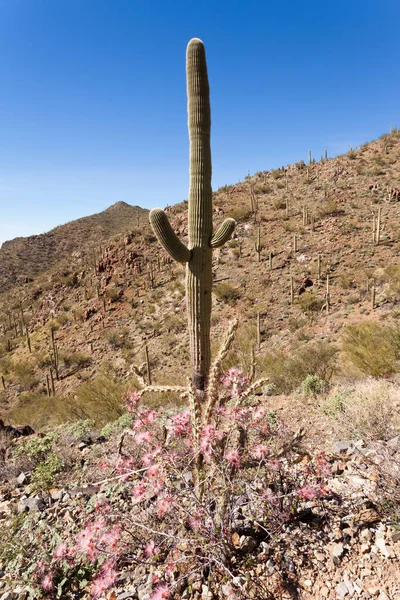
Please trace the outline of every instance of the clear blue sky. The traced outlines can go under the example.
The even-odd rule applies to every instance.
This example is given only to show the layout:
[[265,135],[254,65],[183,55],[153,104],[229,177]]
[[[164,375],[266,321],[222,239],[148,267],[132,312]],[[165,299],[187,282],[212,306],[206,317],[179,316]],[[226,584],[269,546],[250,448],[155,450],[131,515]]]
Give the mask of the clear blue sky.
[[190,37],[200,37],[206,45],[211,89],[212,121],[213,187],[236,182],[247,174],[307,158],[309,148],[318,159],[326,147],[331,157],[388,131],[390,123],[400,126],[399,30],[400,0],[240,0],[141,0],[0,0],[0,242],[17,236],[44,232],[59,224],[100,211],[120,200],[150,208],[179,202],[188,196],[188,144],[186,123],[185,48]]

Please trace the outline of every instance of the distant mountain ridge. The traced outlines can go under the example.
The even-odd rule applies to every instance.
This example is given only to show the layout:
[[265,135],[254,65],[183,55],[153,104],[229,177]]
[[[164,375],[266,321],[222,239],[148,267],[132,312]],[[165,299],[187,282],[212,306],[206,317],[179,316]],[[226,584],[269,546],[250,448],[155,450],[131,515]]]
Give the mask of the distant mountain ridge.
[[3,243],[0,249],[0,292],[6,291],[14,285],[33,278],[41,272],[54,266],[73,252],[106,240],[115,235],[122,234],[139,225],[148,224],[148,210],[119,201],[102,212],[61,225],[46,233],[27,237],[19,237]]

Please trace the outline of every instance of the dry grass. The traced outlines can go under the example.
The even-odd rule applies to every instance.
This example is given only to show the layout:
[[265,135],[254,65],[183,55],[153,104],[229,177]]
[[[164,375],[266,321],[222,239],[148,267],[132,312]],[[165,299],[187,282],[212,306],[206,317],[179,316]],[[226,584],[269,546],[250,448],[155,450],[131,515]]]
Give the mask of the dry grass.
[[375,440],[386,440],[396,435],[400,427],[400,414],[399,409],[400,387],[386,380],[368,379],[357,383],[353,386],[339,386],[334,388],[325,399],[321,407],[324,412],[332,417],[338,422],[344,437],[348,437],[352,439]]
[[391,326],[381,325],[375,322],[364,322],[346,327],[342,335],[343,368],[351,371],[351,366],[357,372],[370,376],[377,377],[388,375],[397,371],[399,367],[400,351],[400,328],[397,326]]

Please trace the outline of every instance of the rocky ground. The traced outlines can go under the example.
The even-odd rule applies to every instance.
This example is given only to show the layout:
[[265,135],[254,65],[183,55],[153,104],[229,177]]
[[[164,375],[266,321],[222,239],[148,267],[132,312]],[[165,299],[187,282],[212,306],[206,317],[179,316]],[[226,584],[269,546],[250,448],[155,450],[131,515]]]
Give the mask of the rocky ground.
[[[305,498],[296,511],[296,515],[281,527],[271,539],[264,540],[253,533],[232,533],[232,544],[237,552],[237,596],[229,596],[229,586],[218,584],[210,573],[202,577],[194,575],[171,597],[192,600],[210,600],[214,598],[295,598],[302,599],[375,598],[383,600],[400,598],[400,533],[398,517],[400,453],[400,435],[396,436],[386,442],[355,440],[322,441],[323,428],[320,422],[320,450],[326,451],[330,472],[326,484],[329,494],[321,500]],[[70,443],[70,469],[58,477],[57,485],[44,494],[33,493],[30,485],[31,473],[27,471],[10,476],[8,484],[2,483],[0,497],[0,525],[5,530],[18,515],[29,521],[32,533],[55,523],[63,530],[84,522],[87,517],[87,506],[106,494],[121,515],[130,509],[130,500],[119,486],[112,487],[99,470],[100,462],[115,455],[119,437],[104,438],[92,433],[87,433]],[[110,600],[150,600],[159,567],[133,563],[124,567],[114,587],[103,596]],[[3,562],[0,581],[0,600],[23,600],[42,597],[32,593],[14,572]],[[307,464],[310,451],[317,451],[315,436],[306,434],[296,451],[297,461]],[[71,598],[92,598],[91,594],[81,591]],[[284,401],[277,413],[290,411],[290,406]],[[293,414],[294,420],[299,423],[298,412],[301,408],[297,401],[297,408]],[[22,562],[19,573],[23,575],[26,563]],[[307,427],[307,418],[303,418],[303,425]]]

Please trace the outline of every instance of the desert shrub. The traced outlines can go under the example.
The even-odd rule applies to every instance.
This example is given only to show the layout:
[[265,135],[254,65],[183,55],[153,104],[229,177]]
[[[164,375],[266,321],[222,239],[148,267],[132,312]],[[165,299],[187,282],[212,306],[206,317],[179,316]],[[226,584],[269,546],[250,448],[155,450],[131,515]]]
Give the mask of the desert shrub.
[[301,384],[301,388],[303,392],[306,396],[314,396],[314,397],[323,392],[326,387],[326,381],[325,381],[316,375],[307,375],[307,377],[303,380]]
[[4,353],[4,354],[0,352],[0,373],[4,375],[9,374],[12,370],[12,360],[10,356]]
[[[46,586],[61,590],[64,598],[69,597],[68,589],[83,589],[93,597],[104,596],[107,589],[112,587],[119,575],[121,568],[133,556],[143,556],[143,566],[152,573],[150,590],[152,598],[180,597],[185,589],[191,589],[187,574],[207,572],[207,583],[214,588],[222,583],[228,592],[233,588],[241,595],[242,583],[230,570],[232,563],[241,569],[249,565],[249,554],[236,549],[232,541],[238,529],[254,522],[262,524],[253,547],[257,547],[261,540],[267,540],[271,548],[277,536],[270,536],[268,531],[287,531],[288,526],[304,508],[307,501],[313,500],[316,508],[326,494],[325,484],[332,471],[324,456],[312,456],[304,465],[290,443],[295,434],[275,415],[243,395],[249,379],[235,369],[224,376],[224,411],[200,432],[200,450],[195,446],[190,413],[149,410],[135,394],[128,394],[129,410],[136,421],[133,436],[125,436],[120,445],[121,455],[106,467],[111,475],[119,472],[121,480],[108,486],[108,493],[94,499],[87,508],[85,520],[75,518],[66,531],[66,523],[56,518],[51,523],[52,531],[45,531],[49,548],[41,563],[41,570],[27,575],[40,591]],[[37,555],[41,536],[27,536],[23,549],[25,554]],[[202,469],[204,477],[200,484],[194,482],[193,465],[203,456]],[[258,597],[263,584],[255,572],[251,581],[252,589],[251,596]],[[121,506],[121,492],[130,500],[131,510],[119,511],[119,520],[115,520],[116,508]],[[94,567],[90,577],[82,567],[84,560]],[[172,564],[178,576],[170,577]],[[279,448],[285,448],[284,456],[277,452]],[[274,549],[282,544],[280,535]],[[231,509],[240,506],[240,512]]]
[[49,426],[55,426],[71,419],[76,418],[68,412],[67,407],[66,399],[62,396],[57,395],[50,398],[46,395],[44,389],[41,391],[32,391],[21,394],[17,401],[7,412],[7,420],[12,423],[21,423],[31,425],[35,431],[39,431]]
[[108,288],[106,291],[106,295],[108,299],[112,302],[115,302],[120,300],[123,294],[123,291],[118,288],[114,287],[112,288]]
[[284,209],[286,206],[286,202],[285,198],[279,197],[275,199],[273,203],[275,209],[279,210],[280,209]]
[[400,265],[391,265],[385,269],[385,277],[388,283],[388,287],[389,287],[387,295],[390,299],[400,299]]
[[47,323],[47,327],[51,333],[51,331],[56,331],[58,330],[60,326],[58,322],[56,320],[52,319]]
[[71,438],[76,441],[83,437],[93,429],[95,422],[91,419],[84,419],[71,423],[63,424],[61,428],[62,434],[66,436],[67,438]]
[[90,365],[92,361],[91,357],[81,352],[71,352],[69,353],[65,352],[60,353],[60,357],[64,364],[68,368],[84,368]]
[[115,419],[124,413],[124,409],[122,401],[122,395],[129,389],[129,384],[114,377],[112,372],[106,370],[98,374],[95,378],[80,385],[73,398],[68,398],[67,404],[69,407],[69,412],[79,419],[92,419],[96,425],[103,425],[108,422]]
[[255,193],[258,194],[268,194],[272,192],[273,190],[273,189],[270,185],[266,184],[262,184],[255,187]]
[[400,328],[397,326],[385,326],[375,322],[363,322],[358,324],[347,326],[343,332],[342,337],[342,348],[344,359],[349,362],[360,371],[364,374],[376,377],[387,375],[396,372],[398,368],[398,362],[400,358]]
[[322,410],[335,418],[338,422],[342,431],[349,437],[353,439],[376,440],[386,440],[398,433],[400,425],[400,417],[396,407],[396,403],[400,395],[400,388],[389,381],[372,379],[357,382],[353,387],[339,387],[331,392],[321,405]]
[[19,385],[23,390],[29,390],[33,388],[38,384],[39,380],[34,371],[33,365],[26,361],[19,361],[21,362],[14,363],[12,369],[14,378]]
[[325,201],[324,202],[324,203],[319,206],[317,210],[317,213],[320,218],[337,214],[338,210],[337,205],[334,200],[330,199]]
[[303,327],[307,324],[307,322],[306,318],[300,318],[290,317],[288,321],[288,325],[289,331],[293,333],[297,331]]
[[235,287],[228,283],[224,282],[219,284],[214,288],[214,292],[218,300],[231,304],[235,303],[239,299],[241,295],[239,290]]
[[352,279],[349,274],[348,274],[343,271],[337,275],[337,279],[343,289],[347,289],[351,288],[353,284]]
[[43,369],[47,367],[51,367],[53,363],[51,355],[47,352],[43,351],[36,351],[34,355],[36,361],[38,366]]
[[132,342],[130,339],[129,329],[117,329],[106,332],[105,336],[108,342],[112,348],[117,349],[122,349],[120,348],[128,349],[132,348]]
[[316,296],[311,292],[305,292],[298,297],[298,303],[303,312],[308,313],[320,312],[325,302],[325,300]]
[[230,210],[230,213],[231,217],[235,219],[235,221],[240,222],[244,220],[246,220],[251,216],[252,212],[249,208],[248,206],[244,206],[240,207],[235,207]]
[[60,438],[60,433],[56,431],[51,431],[42,436],[36,436],[25,440],[21,440],[15,448],[13,452],[13,457],[18,458],[22,456],[25,456],[38,463],[46,458]]
[[63,462],[57,454],[51,453],[46,457],[46,459],[39,463],[32,473],[31,482],[34,490],[40,492],[47,491],[53,487],[55,482],[55,475],[63,468]]
[[259,360],[259,365],[262,373],[268,377],[270,381],[275,387],[276,393],[289,393],[298,388],[301,384],[309,375],[316,376],[324,382],[329,382],[335,370],[337,353],[337,348],[327,342],[321,342],[311,343],[297,349],[289,356],[283,352],[278,350],[267,354]]
[[128,414],[129,413],[125,413],[116,420],[106,424],[100,431],[100,435],[101,435],[108,439],[113,435],[131,427],[132,427],[133,421],[132,415]]
[[70,317],[68,313],[67,312],[63,312],[58,315],[57,318],[57,322],[61,325],[59,326],[64,326],[70,319]]

